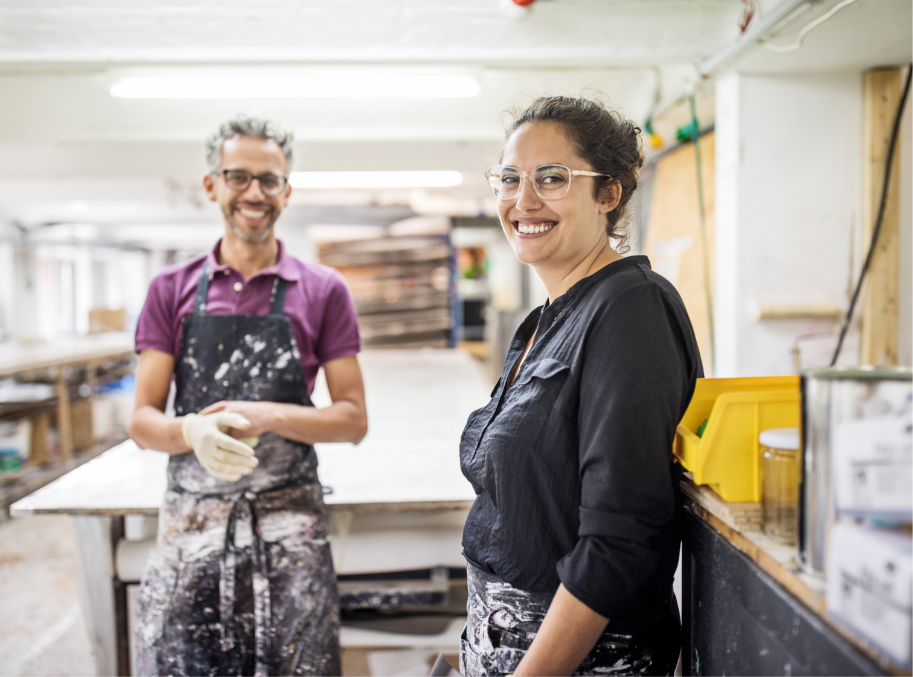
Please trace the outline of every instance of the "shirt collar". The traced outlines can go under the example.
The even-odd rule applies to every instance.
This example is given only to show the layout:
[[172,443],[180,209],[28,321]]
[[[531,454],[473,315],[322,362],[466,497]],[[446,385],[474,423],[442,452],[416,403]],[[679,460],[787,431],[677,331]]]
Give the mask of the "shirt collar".
[[[268,275],[278,276],[287,281],[292,282],[298,281],[300,276],[297,267],[295,266],[293,258],[286,253],[284,245],[282,241],[277,239],[279,254],[277,263],[256,273],[253,277]],[[233,270],[229,265],[218,263],[218,255],[222,241],[221,237],[207,256],[209,276],[211,281],[216,274],[226,270]]]
[[617,260],[605,266],[591,275],[580,280],[553,302],[546,301],[542,309],[543,318],[547,319],[549,323],[560,313],[562,309],[576,297],[586,292],[606,278],[626,268],[637,265],[646,266],[649,270],[650,266],[647,256],[642,255],[634,255]]

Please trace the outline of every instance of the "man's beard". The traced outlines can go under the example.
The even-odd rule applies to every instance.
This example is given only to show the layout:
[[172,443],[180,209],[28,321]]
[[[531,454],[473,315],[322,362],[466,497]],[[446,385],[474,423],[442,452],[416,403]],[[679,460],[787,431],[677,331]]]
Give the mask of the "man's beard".
[[269,224],[265,231],[258,237],[253,237],[245,233],[235,224],[233,219],[229,218],[227,221],[229,228],[236,238],[248,244],[260,244],[267,240],[271,235],[273,231],[275,221]]
[[250,244],[260,244],[268,240],[272,233],[275,225],[276,217],[271,221],[261,235],[257,237],[253,237],[243,232],[241,228],[236,223],[234,217],[234,204],[228,207],[228,213],[224,214],[225,220],[234,236],[241,241]]

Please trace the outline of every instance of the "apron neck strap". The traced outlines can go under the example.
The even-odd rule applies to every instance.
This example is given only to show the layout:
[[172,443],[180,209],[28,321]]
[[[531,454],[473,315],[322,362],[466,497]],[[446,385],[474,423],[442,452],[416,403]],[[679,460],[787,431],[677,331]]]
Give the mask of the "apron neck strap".
[[287,281],[279,276],[275,276],[271,294],[269,315],[283,315],[284,304],[287,288]]
[[210,281],[208,273],[208,261],[206,261],[198,282],[193,314],[198,315],[206,315],[206,308],[208,292]]
[[[283,315],[284,304],[287,288],[287,281],[277,276],[275,276],[270,299],[270,304],[269,315]],[[194,314],[199,315],[206,315],[206,308],[208,292],[210,284],[210,279],[208,273],[208,260],[204,266],[198,282],[194,310]]]

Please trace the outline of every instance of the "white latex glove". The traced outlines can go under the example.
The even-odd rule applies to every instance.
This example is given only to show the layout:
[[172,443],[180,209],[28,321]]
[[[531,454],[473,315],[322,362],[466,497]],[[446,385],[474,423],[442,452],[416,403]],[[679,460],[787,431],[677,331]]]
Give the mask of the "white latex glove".
[[236,439],[224,432],[230,428],[243,430],[250,426],[250,422],[238,413],[218,412],[210,415],[187,414],[182,420],[182,432],[185,442],[194,452],[200,463],[210,474],[219,479],[237,482],[243,475],[249,474],[258,463],[253,448],[258,443],[258,438]]

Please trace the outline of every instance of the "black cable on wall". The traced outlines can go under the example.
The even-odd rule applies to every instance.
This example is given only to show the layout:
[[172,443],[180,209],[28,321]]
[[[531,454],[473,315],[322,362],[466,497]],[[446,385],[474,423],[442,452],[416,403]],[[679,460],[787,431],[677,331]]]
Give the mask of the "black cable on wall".
[[907,69],[906,81],[895,118],[886,161],[883,186],[878,210],[870,245],[853,294],[849,308],[840,333],[837,346],[829,366],[834,366],[838,359],[848,330],[852,320],[853,313],[859,297],[862,285],[873,257],[882,226],[892,169],[893,159],[901,125],[902,115],[909,92],[913,70],[913,63]]

